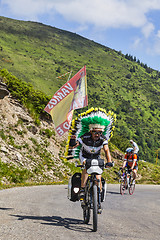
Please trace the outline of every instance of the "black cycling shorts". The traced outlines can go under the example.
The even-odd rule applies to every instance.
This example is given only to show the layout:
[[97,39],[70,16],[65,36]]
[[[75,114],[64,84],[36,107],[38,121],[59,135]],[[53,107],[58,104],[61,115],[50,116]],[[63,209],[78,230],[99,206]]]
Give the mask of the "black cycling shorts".
[[[134,169],[138,170],[138,165],[134,166],[133,170]],[[130,172],[130,168],[132,167],[127,166],[127,167]]]

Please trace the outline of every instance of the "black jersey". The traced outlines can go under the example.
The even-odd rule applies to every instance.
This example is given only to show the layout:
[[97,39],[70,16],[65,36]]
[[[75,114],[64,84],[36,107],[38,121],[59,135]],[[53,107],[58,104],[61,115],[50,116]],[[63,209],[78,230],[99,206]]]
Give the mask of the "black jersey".
[[98,158],[100,155],[101,147],[102,149],[104,145],[108,144],[108,142],[105,136],[103,135],[101,135],[99,139],[95,141],[93,141],[91,133],[87,133],[81,136],[81,137],[77,139],[82,146],[80,151],[80,155],[84,158]]

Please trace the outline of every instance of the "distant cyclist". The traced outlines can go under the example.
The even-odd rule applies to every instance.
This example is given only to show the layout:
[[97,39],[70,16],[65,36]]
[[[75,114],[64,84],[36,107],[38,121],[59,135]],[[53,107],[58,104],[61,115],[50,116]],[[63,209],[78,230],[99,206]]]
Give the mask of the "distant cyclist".
[[137,158],[137,154],[134,153],[134,149],[132,148],[128,148],[126,149],[126,153],[125,155],[123,164],[122,169],[122,170],[126,167],[127,167],[129,172],[131,172],[132,170],[133,174],[133,179],[134,179],[133,183],[135,183],[135,179],[136,179],[138,167]]

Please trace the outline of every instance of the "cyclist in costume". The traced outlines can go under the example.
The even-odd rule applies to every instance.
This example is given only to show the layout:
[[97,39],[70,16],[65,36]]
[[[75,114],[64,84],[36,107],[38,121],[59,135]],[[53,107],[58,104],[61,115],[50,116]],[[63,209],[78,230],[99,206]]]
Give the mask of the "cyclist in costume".
[[137,175],[138,167],[137,158],[137,154],[134,153],[134,149],[132,148],[128,148],[126,149],[126,153],[125,155],[123,164],[122,169],[123,170],[126,166],[128,169],[130,173],[132,170],[133,174],[134,183],[133,181],[134,184],[135,182],[135,180]]
[[[69,151],[71,150],[73,155],[74,155],[80,159],[82,165],[83,164],[84,164],[86,159],[100,158],[101,150],[103,148],[107,162],[108,163],[110,163],[109,166],[113,166],[112,165],[111,157],[108,145],[108,141],[111,135],[111,133],[113,129],[113,124],[115,116],[113,118],[113,112],[111,117],[108,113],[108,117],[106,111],[103,109],[95,109],[93,108],[84,113],[78,117],[75,121],[75,127],[73,123],[73,129],[71,125],[71,134],[69,142]],[[84,194],[84,190],[88,177],[88,175],[85,168],[82,172],[81,186],[80,195],[80,200],[83,200]],[[98,178],[101,182],[101,175],[97,175],[97,180]],[[101,190],[102,188],[102,183],[101,185]]]

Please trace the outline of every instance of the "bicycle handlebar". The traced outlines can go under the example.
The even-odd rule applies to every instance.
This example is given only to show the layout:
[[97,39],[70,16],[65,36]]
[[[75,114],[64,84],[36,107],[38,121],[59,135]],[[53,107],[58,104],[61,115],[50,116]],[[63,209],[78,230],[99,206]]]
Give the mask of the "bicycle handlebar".
[[105,167],[114,167],[114,162],[109,162],[105,164]]
[[82,168],[86,165],[76,165],[76,167],[81,167]]
[[119,171],[124,170],[131,171],[134,170],[130,168],[129,170],[126,166],[125,168],[120,167],[119,170]]
[[[114,162],[108,162],[110,163],[106,163],[104,166],[104,169],[107,169],[107,167],[113,167],[114,166]],[[74,165],[77,167],[85,168],[84,167],[86,166],[82,164],[77,165],[77,164]]]

